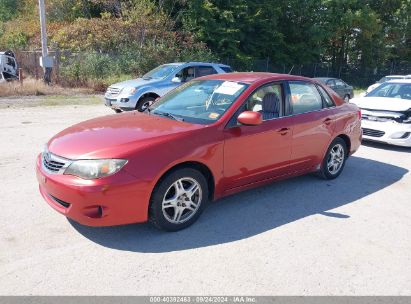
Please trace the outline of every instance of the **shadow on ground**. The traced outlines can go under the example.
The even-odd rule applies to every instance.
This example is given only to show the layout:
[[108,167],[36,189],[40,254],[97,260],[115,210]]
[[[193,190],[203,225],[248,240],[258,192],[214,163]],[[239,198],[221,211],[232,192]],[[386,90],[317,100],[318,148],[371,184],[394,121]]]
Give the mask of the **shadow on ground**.
[[185,230],[174,233],[166,233],[158,230],[146,224],[98,228],[87,227],[71,222],[74,228],[85,237],[103,246],[120,250],[140,252],[164,252],[184,250],[231,242],[245,239],[314,214],[332,217],[336,222],[350,218],[350,214],[341,214],[335,211],[328,211],[344,205],[356,202],[360,199],[385,188],[401,179],[409,171],[403,168],[367,159],[356,157],[350,157],[342,174],[337,180],[327,181],[321,180],[314,176],[310,175],[295,178],[241,193],[222,199],[210,205],[195,224]]

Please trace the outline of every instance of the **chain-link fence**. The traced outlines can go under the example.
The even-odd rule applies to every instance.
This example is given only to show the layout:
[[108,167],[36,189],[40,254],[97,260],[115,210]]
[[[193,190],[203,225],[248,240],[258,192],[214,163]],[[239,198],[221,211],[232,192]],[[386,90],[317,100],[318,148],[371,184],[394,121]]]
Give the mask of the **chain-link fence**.
[[[307,77],[333,77],[340,78],[352,85],[360,87],[365,87],[373,83],[384,76],[395,74],[404,75],[411,74],[411,62],[392,62],[384,66],[377,69],[359,69],[346,66],[339,69],[335,70],[330,63],[325,62],[300,65],[282,64],[277,62],[273,62],[270,58],[249,60],[247,61],[227,58],[220,61],[229,65],[236,71],[243,71],[266,72],[300,75]],[[68,79],[68,73],[64,73],[76,64],[80,66],[88,65],[88,70],[95,74],[102,70],[101,74],[109,77],[111,72],[114,73],[130,74],[130,71],[121,71],[126,69],[123,67],[131,64],[138,65],[136,56],[134,64],[132,58],[128,58],[127,62],[119,63],[120,57],[114,53],[112,54],[105,54],[99,53],[93,54],[101,57],[97,61],[95,57],[88,57],[81,53],[76,53],[58,50],[50,52],[50,55],[54,57],[54,66],[52,76],[52,82],[68,85],[77,85],[73,80],[73,73],[71,73],[71,79]],[[43,78],[43,72],[39,65],[39,59],[41,55],[41,51],[20,51],[16,53],[18,65],[24,70],[25,75],[29,75],[38,79]],[[116,62],[117,70],[110,68],[114,66],[114,62]],[[83,73],[82,78],[88,78]],[[138,75],[130,75],[130,77],[135,77]],[[92,67],[89,65],[97,65]]]
[[392,62],[377,69],[373,69],[369,68],[365,69],[353,68],[348,66],[337,69],[333,69],[332,64],[327,62],[306,64],[302,65],[287,65],[271,61],[270,58],[262,59],[258,59],[250,60],[247,64],[246,62],[228,58],[222,62],[229,65],[236,71],[245,71],[264,72],[279,73],[297,75],[308,77],[333,77],[340,78],[354,86],[363,87],[368,86],[386,75],[391,75],[395,74],[402,75],[406,75],[411,74],[411,62]]

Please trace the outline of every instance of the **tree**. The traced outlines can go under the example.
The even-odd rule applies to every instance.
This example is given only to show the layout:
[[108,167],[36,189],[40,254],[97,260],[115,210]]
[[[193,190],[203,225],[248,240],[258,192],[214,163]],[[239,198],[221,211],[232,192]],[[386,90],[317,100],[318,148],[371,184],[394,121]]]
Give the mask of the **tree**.
[[5,22],[13,18],[17,13],[17,1],[15,0],[0,0],[0,23],[3,22]]

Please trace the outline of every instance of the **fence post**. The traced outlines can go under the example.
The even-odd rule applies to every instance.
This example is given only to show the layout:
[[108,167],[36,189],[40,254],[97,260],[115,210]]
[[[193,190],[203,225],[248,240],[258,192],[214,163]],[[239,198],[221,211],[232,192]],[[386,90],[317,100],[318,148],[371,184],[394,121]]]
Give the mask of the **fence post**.
[[22,68],[19,68],[18,71],[18,75],[19,81],[21,86],[23,86],[23,72]]
[[34,66],[35,78],[37,81],[39,77],[38,75],[37,60],[37,52],[35,51],[33,52],[34,56]]
[[60,51],[58,48],[55,52],[55,58],[56,64],[55,68],[56,78],[56,83],[58,84],[60,79],[59,78],[59,74],[60,58]]

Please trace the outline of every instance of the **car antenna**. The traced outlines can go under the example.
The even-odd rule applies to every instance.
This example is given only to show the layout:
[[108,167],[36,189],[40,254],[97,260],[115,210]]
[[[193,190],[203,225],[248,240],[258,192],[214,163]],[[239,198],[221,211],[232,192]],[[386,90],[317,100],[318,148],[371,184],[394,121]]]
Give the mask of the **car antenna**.
[[291,69],[288,74],[292,74],[290,73],[292,72],[294,68],[294,64]]

